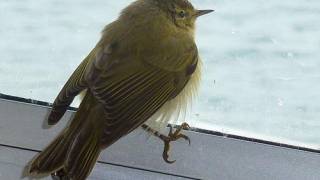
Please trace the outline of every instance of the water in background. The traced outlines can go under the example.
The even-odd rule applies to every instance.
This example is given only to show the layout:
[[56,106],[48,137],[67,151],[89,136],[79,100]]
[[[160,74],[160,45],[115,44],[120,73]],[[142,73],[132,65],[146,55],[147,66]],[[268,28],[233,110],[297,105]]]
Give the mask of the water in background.
[[[282,1],[274,0],[245,0],[237,1],[215,0],[193,0],[196,7],[207,9],[211,8],[216,9],[215,13],[199,19],[197,31],[197,41],[204,63],[203,86],[197,103],[187,119],[193,126],[225,132],[314,147],[320,147],[320,44],[320,0],[286,0]],[[109,23],[116,18],[120,10],[130,2],[129,0],[117,1],[97,0],[93,2],[84,0],[48,0],[44,1],[30,0],[0,0],[0,92],[7,94],[52,102],[67,79],[76,67],[95,45],[105,24]]]

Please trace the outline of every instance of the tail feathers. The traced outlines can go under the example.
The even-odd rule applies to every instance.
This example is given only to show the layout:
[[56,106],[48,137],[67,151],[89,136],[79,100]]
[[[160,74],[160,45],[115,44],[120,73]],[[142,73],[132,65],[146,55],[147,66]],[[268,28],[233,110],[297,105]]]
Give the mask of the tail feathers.
[[67,161],[65,163],[64,167],[64,171],[67,172],[69,178],[72,179],[81,180],[85,180],[92,170],[99,156],[101,150],[100,145],[98,141],[98,138],[93,134],[95,133],[90,133],[84,132],[86,133],[81,134],[77,137],[76,142],[73,146],[72,149],[69,153]]
[[29,168],[29,173],[32,175],[45,175],[49,174],[62,167],[65,160],[68,149],[68,143],[64,137],[64,134],[61,134],[46,148],[33,160]]
[[68,135],[69,131],[59,136],[42,152],[33,160],[30,166],[29,171],[30,176],[45,176],[57,171],[62,170],[69,179],[81,180],[85,180],[92,170],[99,156],[101,150],[98,136],[94,128],[87,124],[81,128],[75,136]]
[[104,116],[101,116],[101,112],[104,110],[102,106],[95,106],[95,101],[91,94],[88,92],[83,101],[86,102],[81,104],[79,109],[69,126],[42,152],[32,161],[29,170],[29,175],[35,177],[48,175],[57,171],[64,172],[64,178],[75,180],[85,180],[93,168],[101,150],[100,137],[104,127],[99,124],[103,124]]

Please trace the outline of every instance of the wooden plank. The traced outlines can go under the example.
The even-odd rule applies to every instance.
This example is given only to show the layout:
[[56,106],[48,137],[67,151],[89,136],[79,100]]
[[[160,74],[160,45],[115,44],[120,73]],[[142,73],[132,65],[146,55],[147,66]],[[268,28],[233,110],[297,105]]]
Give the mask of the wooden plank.
[[[99,163],[97,163],[93,171],[87,180],[130,180],[128,179],[137,180],[135,179],[144,180],[151,180],[149,179],[157,180],[161,180],[165,179],[172,180],[186,180],[185,178],[177,177],[140,170],[124,167],[112,165],[108,165]],[[14,180],[23,179],[27,180],[28,177],[22,178],[23,170],[27,162],[37,153],[35,152],[13,148],[8,147],[0,146],[0,180]],[[47,180],[51,180],[51,177],[44,177],[43,179]]]
[[[174,165],[168,165],[162,161],[161,156],[163,145],[158,139],[150,137],[149,141],[141,130],[137,130],[119,141],[102,153],[99,161],[155,171],[202,179],[237,180],[259,179],[260,180],[281,180],[285,179],[296,180],[316,180],[320,179],[320,155],[316,153],[246,141],[194,132],[187,132],[193,142],[190,147],[184,142],[177,142],[173,144],[172,151],[172,158],[178,160]],[[72,117],[72,112],[68,112],[61,123],[50,129],[42,129],[42,125],[48,111],[47,107],[32,105],[4,100],[0,100],[0,143],[15,146],[39,150],[43,148],[60,130],[65,124],[68,118]]]

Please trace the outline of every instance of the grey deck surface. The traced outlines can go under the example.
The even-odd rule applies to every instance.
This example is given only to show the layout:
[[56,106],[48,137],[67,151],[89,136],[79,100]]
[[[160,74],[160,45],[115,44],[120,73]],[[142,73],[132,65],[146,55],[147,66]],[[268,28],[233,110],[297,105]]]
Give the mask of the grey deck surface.
[[[99,161],[89,179],[103,179],[128,180],[135,179],[139,180],[150,179],[198,179],[221,180],[320,180],[320,154],[316,153],[253,142],[188,131],[186,133],[192,140],[191,147],[182,141],[172,144],[171,158],[177,160],[176,164],[170,165],[164,163],[161,156],[163,145],[158,139],[151,137],[149,140],[142,130],[136,130],[107,149],[101,155]],[[69,111],[61,122],[56,126],[49,129],[43,128],[44,121],[49,110],[48,107],[41,106],[0,99],[0,145],[0,176],[0,180],[16,180],[20,179],[22,171],[25,165],[37,152],[45,147],[64,126],[73,113]]]

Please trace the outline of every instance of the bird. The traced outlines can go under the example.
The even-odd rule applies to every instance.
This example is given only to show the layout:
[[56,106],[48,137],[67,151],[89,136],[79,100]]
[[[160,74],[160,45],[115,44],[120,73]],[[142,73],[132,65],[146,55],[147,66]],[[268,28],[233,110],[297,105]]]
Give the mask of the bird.
[[49,125],[57,124],[77,95],[84,94],[78,109],[70,122],[44,150],[38,154],[31,160],[28,171],[30,176],[51,175],[53,179],[85,180],[90,174],[96,162],[101,151],[109,147],[114,143],[137,128],[141,127],[157,136],[165,142],[163,158],[167,163],[174,163],[168,159],[169,142],[182,138],[191,141],[188,137],[180,133],[182,129],[190,127],[185,123],[173,133],[171,128],[168,136],[159,133],[159,129],[165,127],[175,114],[179,114],[187,108],[198,91],[201,79],[201,61],[195,41],[195,24],[198,17],[213,12],[213,10],[198,10],[187,0],[136,0],[121,11],[119,18],[104,27],[101,38],[93,49],[75,70],[61,90],[54,102],[47,120]]

